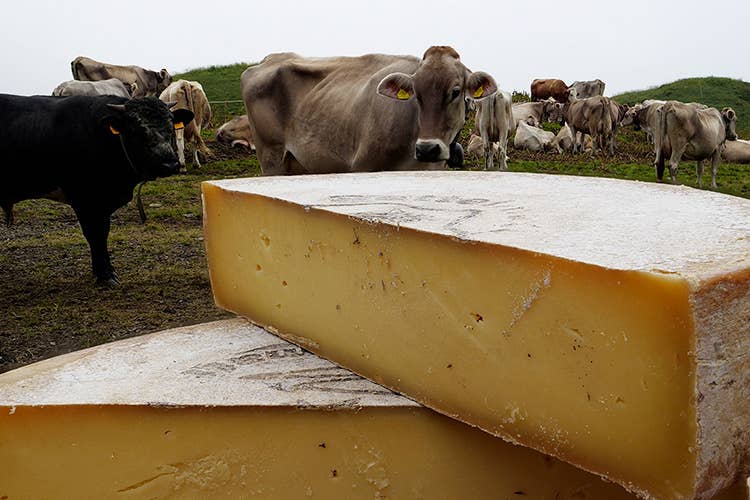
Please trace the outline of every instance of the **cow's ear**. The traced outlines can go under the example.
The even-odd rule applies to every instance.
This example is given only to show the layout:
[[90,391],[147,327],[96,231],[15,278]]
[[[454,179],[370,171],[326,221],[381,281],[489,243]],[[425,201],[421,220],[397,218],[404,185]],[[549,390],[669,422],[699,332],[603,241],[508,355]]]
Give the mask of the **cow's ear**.
[[384,78],[379,84],[377,89],[377,93],[386,97],[399,100],[409,100],[414,96],[413,81],[411,76],[403,73],[392,73]]
[[107,104],[109,111],[101,121],[101,128],[108,134],[119,135],[122,128],[122,124],[124,121],[125,106],[116,104]]
[[168,69],[163,68],[160,72],[161,79],[163,80],[169,77],[170,76],[167,70]]
[[498,89],[497,84],[493,77],[487,73],[480,71],[471,73],[467,82],[467,95],[470,99],[481,100],[494,95]]
[[193,120],[194,116],[193,112],[186,109],[181,108],[173,111],[173,121],[176,128],[182,128],[177,124],[182,124],[183,127],[189,123]]
[[721,113],[725,116],[728,121],[730,121],[734,119],[736,115],[733,109],[728,107],[723,109]]

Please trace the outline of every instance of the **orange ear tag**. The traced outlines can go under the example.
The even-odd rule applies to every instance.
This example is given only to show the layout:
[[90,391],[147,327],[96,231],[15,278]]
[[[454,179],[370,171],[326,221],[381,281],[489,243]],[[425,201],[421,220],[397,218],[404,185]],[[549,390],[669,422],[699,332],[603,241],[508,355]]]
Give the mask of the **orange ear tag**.
[[174,129],[176,130],[183,129],[184,127],[184,123],[182,122],[176,122],[174,125]]
[[112,125],[109,125],[109,129],[112,134],[114,135],[118,135],[120,134],[119,130],[115,129]]
[[410,98],[410,93],[406,91],[403,89],[399,89],[398,93],[397,94],[397,98],[401,100],[406,100]]

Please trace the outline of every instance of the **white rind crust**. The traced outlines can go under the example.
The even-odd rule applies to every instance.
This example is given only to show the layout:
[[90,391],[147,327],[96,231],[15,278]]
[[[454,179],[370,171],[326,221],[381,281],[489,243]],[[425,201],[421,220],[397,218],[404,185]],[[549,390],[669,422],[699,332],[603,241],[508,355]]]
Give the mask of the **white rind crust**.
[[[355,218],[367,222],[388,224],[463,240],[512,247],[611,269],[673,274],[689,283],[696,335],[696,387],[695,392],[697,427],[696,498],[709,498],[748,472],[750,444],[750,200],[685,187],[597,178],[532,174],[469,172],[401,172],[397,173],[348,174],[240,179],[207,182],[224,190],[249,193]],[[451,195],[445,196],[446,186],[450,186]]]
[[722,489],[750,473],[749,457],[750,449],[750,270],[700,285],[693,293],[692,298],[697,343],[696,412],[698,423],[697,487],[697,498],[710,499]]
[[745,268],[750,264],[750,200],[687,187],[602,178],[497,172],[436,172],[396,172],[248,178],[206,182],[225,190],[249,193],[348,216],[361,220],[392,225],[459,239],[512,247],[612,269],[673,273],[701,279]]
[[245,320],[237,318],[162,331],[70,353],[0,374],[0,406],[87,405],[223,406],[245,406],[317,408],[414,407],[418,404],[282,340]]

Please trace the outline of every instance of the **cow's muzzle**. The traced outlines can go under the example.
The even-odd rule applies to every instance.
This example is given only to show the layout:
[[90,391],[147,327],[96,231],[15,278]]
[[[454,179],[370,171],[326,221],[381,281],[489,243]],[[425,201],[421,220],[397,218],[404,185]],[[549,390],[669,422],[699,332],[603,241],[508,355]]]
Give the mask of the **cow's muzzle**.
[[432,162],[445,161],[450,158],[450,154],[449,149],[443,141],[432,139],[430,140],[418,140],[415,149],[415,158],[421,162]]
[[450,168],[459,168],[463,167],[464,157],[464,153],[463,148],[461,144],[457,142],[453,142],[450,146],[450,156],[447,163]]

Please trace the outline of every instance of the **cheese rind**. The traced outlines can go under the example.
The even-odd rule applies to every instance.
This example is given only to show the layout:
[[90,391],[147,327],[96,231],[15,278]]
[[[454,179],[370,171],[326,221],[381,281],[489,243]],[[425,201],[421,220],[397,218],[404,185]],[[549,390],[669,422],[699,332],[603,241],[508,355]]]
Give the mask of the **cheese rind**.
[[239,319],[186,327],[120,341],[47,360],[0,375],[0,498],[115,498],[236,498],[254,496],[262,498],[407,498],[411,499],[502,498],[555,498],[624,499],[635,498],[620,487],[527,448],[515,446],[425,408],[281,340]]
[[[744,200],[682,188],[596,179],[513,174],[403,173],[252,179],[203,183],[206,242],[213,290],[218,305],[277,329],[281,336],[306,345],[315,352],[440,411],[512,441],[539,449],[611,479],[645,496],[708,498],[737,478],[747,457],[750,420],[748,366],[750,319],[750,203]],[[641,218],[654,207],[671,215],[657,220]]]

